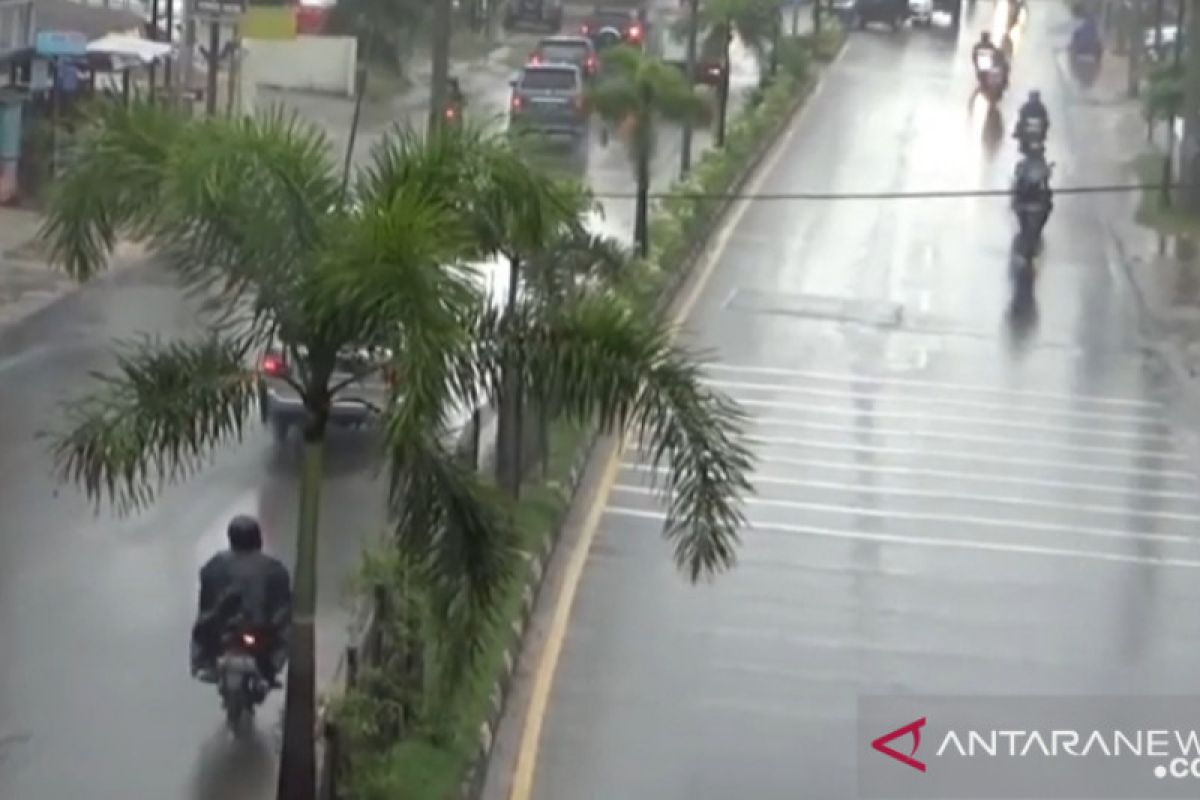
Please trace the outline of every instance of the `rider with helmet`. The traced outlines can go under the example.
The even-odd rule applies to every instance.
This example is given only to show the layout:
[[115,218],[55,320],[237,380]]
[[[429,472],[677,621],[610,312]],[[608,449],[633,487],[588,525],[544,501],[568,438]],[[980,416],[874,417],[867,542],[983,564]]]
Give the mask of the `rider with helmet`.
[[1020,143],[1023,152],[1032,142],[1044,142],[1049,130],[1049,121],[1048,112],[1040,97],[1040,92],[1036,90],[1031,90],[1024,104],[1020,108],[1013,132],[1013,136]]
[[273,686],[279,686],[276,676],[285,663],[287,654],[287,636],[291,619],[291,582],[287,568],[278,560],[262,552],[262,534],[258,521],[250,515],[237,515],[230,521],[227,531],[229,548],[213,556],[199,571],[200,587],[197,620],[193,627],[191,652],[192,674],[199,679],[210,682],[216,679],[215,667],[225,633],[236,623],[250,627],[259,632],[264,645],[255,655],[262,677]]
[[972,47],[972,62],[978,78],[982,79],[984,73],[980,68],[980,56],[986,53],[990,55],[994,62],[1002,69],[1006,83],[1008,75],[1008,66],[1006,57],[1003,50],[994,43],[988,31],[982,31],[977,43]]

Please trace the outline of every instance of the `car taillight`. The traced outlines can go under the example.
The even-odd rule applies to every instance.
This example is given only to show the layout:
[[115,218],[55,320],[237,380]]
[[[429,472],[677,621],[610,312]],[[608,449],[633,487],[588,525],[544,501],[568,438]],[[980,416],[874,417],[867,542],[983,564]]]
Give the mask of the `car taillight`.
[[256,642],[254,635],[249,633],[243,633],[241,638],[244,645],[248,647],[252,647]]
[[640,26],[635,24],[629,28],[628,33],[629,38],[634,41],[639,41],[642,36],[642,30]]
[[286,373],[286,367],[282,359],[273,355],[268,355],[263,358],[261,366],[262,372],[268,375],[275,376],[280,376]]

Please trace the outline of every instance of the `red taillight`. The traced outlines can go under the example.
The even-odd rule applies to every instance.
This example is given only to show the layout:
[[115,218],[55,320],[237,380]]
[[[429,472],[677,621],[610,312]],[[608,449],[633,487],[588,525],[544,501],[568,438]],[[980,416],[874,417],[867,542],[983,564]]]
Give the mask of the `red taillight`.
[[453,119],[456,117],[457,113],[456,109],[452,106],[448,106],[445,110],[444,115],[447,119]]
[[254,635],[249,633],[243,633],[241,637],[243,644],[248,647],[252,647],[256,642]]
[[513,96],[511,103],[512,110],[517,111],[521,110],[523,105],[522,101],[520,96]]
[[542,63],[541,56],[537,53],[531,53],[529,57],[528,63],[532,65],[538,65]]
[[585,68],[588,72],[592,72],[596,69],[597,63],[595,56],[588,56],[585,63]]
[[586,24],[583,24],[580,29],[582,34],[586,36],[590,34],[590,26]]
[[261,368],[264,373],[273,376],[278,376],[282,375],[286,372],[286,368],[282,359],[273,355],[266,355],[262,361]]
[[640,26],[635,24],[629,28],[628,33],[629,38],[633,41],[639,41],[642,36],[642,30]]

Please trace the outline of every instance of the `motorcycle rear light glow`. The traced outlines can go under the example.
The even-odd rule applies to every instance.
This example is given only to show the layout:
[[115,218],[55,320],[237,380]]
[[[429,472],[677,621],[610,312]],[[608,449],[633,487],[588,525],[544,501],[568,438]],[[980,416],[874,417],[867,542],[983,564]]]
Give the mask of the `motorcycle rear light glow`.
[[529,58],[528,63],[532,65],[538,65],[542,63],[542,59],[540,55],[536,53],[532,53]]
[[263,358],[261,366],[262,371],[267,374],[273,376],[278,376],[283,375],[286,371],[285,365],[281,358],[273,355],[268,355]]
[[451,106],[446,108],[444,114],[447,119],[454,119],[456,116],[456,112],[455,107]]
[[629,38],[634,41],[639,41],[642,36],[642,30],[640,26],[635,24],[630,27],[628,33]]
[[590,34],[590,26],[586,24],[583,24],[580,29],[582,34],[586,36],[586,35]]
[[247,633],[242,635],[242,642],[247,646],[252,646],[255,644],[256,640],[253,634]]
[[521,98],[518,96],[514,96],[511,102],[511,106],[512,110],[516,111],[520,111],[522,109],[523,105]]

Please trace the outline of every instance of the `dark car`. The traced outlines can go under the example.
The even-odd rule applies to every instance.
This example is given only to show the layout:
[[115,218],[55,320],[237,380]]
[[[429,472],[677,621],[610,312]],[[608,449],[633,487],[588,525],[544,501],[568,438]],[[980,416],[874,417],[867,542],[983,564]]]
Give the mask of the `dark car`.
[[645,13],[640,9],[605,7],[595,7],[581,27],[581,34],[589,38],[598,49],[624,44],[639,47],[643,46],[646,36],[646,26]]
[[563,36],[543,37],[529,56],[529,65],[548,64],[567,64],[577,67],[586,78],[594,77],[598,68],[598,61],[594,45],[589,38],[581,36]]
[[540,28],[556,32],[561,30],[563,15],[563,8],[561,0],[509,0],[505,7],[503,20],[506,29],[512,29],[522,25]]
[[587,132],[587,115],[584,99],[583,76],[579,68],[569,64],[528,64],[512,82],[512,96],[510,104],[510,128],[518,132],[531,132],[552,136],[566,136],[574,140],[583,140]]

